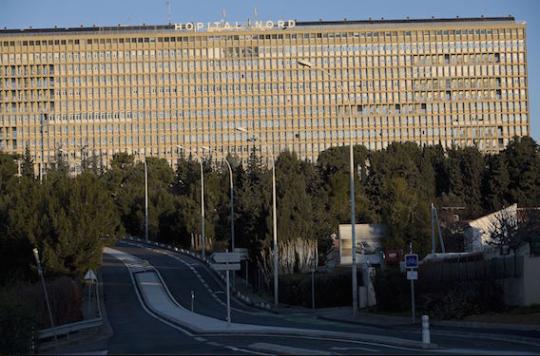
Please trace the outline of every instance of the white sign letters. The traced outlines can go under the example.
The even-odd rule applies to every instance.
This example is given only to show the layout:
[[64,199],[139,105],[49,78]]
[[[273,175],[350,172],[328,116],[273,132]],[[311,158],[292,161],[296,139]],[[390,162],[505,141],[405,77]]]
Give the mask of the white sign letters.
[[271,20],[265,21],[249,21],[246,23],[236,21],[234,22],[221,21],[209,22],[198,22],[176,23],[174,26],[175,30],[181,31],[200,32],[206,32],[229,31],[254,29],[257,30],[283,29],[288,28],[292,28],[296,26],[296,20],[279,20],[275,21]]

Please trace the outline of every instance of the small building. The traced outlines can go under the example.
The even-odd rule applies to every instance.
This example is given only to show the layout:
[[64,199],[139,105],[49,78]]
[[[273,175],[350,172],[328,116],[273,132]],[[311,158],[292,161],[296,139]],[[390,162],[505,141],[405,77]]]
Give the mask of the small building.
[[[381,224],[355,224],[356,250],[356,260],[358,264],[368,262],[368,264],[381,264],[382,260],[382,240],[385,234],[385,226]],[[339,245],[340,265],[352,265],[352,238],[351,234],[352,230],[350,224],[339,224]]]
[[466,252],[480,252],[493,249],[493,246],[488,245],[491,239],[491,235],[501,227],[501,223],[506,219],[511,224],[517,223],[517,204],[513,204],[513,205],[477,219],[469,221],[464,230],[464,247]]

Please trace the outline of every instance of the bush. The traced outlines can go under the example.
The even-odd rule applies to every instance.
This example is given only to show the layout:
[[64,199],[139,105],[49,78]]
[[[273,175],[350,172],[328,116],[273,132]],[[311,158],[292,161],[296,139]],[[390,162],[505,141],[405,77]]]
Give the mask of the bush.
[[426,311],[433,317],[437,319],[462,319],[469,315],[484,313],[490,311],[499,311],[504,309],[503,293],[500,287],[493,281],[468,281],[440,284],[436,290],[433,285],[428,287],[420,284],[418,301],[419,309]]
[[[68,277],[61,277],[46,283],[55,325],[59,325],[82,320],[82,297],[80,285],[74,280]],[[35,312],[38,326],[41,329],[50,327],[50,321],[41,283],[35,283],[33,284],[20,284],[14,287],[12,291],[16,298],[26,305],[30,305]]]
[[[315,273],[315,303],[317,308],[326,307],[350,305],[352,302],[352,283],[350,270],[328,273]],[[304,274],[298,274],[284,275],[280,276],[279,285],[280,301],[286,304],[293,305],[301,305],[307,307],[311,307],[312,301],[311,272]],[[358,282],[358,286],[362,286],[361,273],[358,273],[357,278]]]
[[399,269],[392,268],[382,271],[378,271],[375,278],[374,285],[377,301],[377,308],[379,311],[398,312],[410,309],[410,289],[409,282],[403,273],[401,273]]
[[33,352],[32,347],[33,339],[37,341],[36,334],[38,324],[36,311],[33,306],[26,300],[19,298],[13,290],[5,291],[0,294],[0,354],[23,354]]
[[[425,312],[435,319],[461,319],[468,315],[477,314],[492,311],[499,311],[504,308],[503,295],[502,290],[494,280],[443,282],[438,282],[421,278],[415,282],[416,294],[416,303],[418,310]],[[395,312],[410,310],[410,283],[406,278],[405,274],[396,269],[388,269],[383,272],[377,274],[375,281],[375,288],[377,299],[377,307],[378,311]]]

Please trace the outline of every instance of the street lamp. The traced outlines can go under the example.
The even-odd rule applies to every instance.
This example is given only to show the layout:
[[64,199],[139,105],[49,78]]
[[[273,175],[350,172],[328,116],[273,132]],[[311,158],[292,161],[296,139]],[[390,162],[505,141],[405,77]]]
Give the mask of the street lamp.
[[[355,217],[355,192],[354,177],[355,173],[353,144],[354,144],[353,138],[352,121],[352,105],[349,98],[347,99],[349,110],[349,129],[350,143],[349,147],[350,179],[350,193],[351,215],[351,228],[352,250],[352,278],[353,316],[357,315],[358,301],[357,274],[356,255]],[[308,69],[319,71],[334,79],[334,77],[331,72],[327,71],[322,68],[313,65],[311,62],[303,60],[297,60],[297,64]],[[343,93],[343,88],[337,81],[336,83],[339,87],[341,92]]]
[[[272,165],[272,198],[273,202],[272,206],[273,228],[273,249],[274,271],[274,304],[277,308],[279,299],[278,296],[278,255],[277,232],[277,226],[276,203],[276,190],[275,167],[275,159],[273,149],[273,147],[266,144],[265,145],[266,148],[271,147],[270,149]],[[248,133],[248,130],[242,127],[237,127],[236,130],[244,133]]]
[[178,144],[177,148],[183,150],[187,151],[193,154],[200,163],[201,183],[201,223],[202,249],[202,254],[203,260],[206,255],[206,250],[205,252],[206,247],[205,226],[205,219],[204,196],[204,179],[203,162],[198,156],[196,152],[186,148]]
[[[234,215],[234,193],[233,176],[233,172],[232,168],[230,164],[227,160],[226,157],[222,157],[222,161],[224,161],[228,169],[229,174],[230,192],[230,221],[231,227],[230,225],[231,231],[231,248],[233,252],[235,248],[235,238]],[[207,150],[211,152],[217,152],[206,146],[200,147],[204,150]]]
[[147,243],[149,242],[148,223],[148,172],[146,158],[145,156],[143,163],[144,163],[144,168],[145,188],[145,242]]
[[40,261],[38,249],[34,247],[33,252],[37,265],[39,275],[41,280],[43,291],[44,291],[45,299],[48,311],[50,323],[50,328],[54,327],[54,322],[51,309],[45,282],[42,267]]

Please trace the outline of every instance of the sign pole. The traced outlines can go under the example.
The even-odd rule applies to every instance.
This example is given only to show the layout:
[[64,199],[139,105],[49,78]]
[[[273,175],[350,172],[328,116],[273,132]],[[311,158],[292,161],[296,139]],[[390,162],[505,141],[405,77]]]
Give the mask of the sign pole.
[[229,280],[229,271],[227,268],[226,273],[226,279],[227,295],[226,293],[227,301],[227,321],[229,327],[231,322],[230,309],[230,299]]
[[[415,302],[414,283],[414,277],[410,279],[411,299],[411,307],[412,323],[416,322],[415,321]],[[409,254],[413,256],[413,253],[412,242],[409,242]],[[417,266],[417,258],[416,256],[416,261],[413,270],[415,270]]]
[[415,301],[414,284],[414,280],[411,279],[410,283],[411,285],[411,298],[412,316],[412,321],[414,324],[415,320]]

